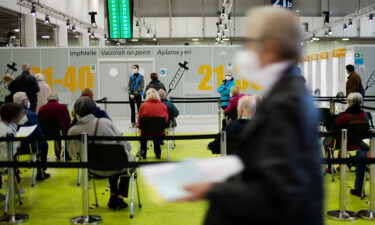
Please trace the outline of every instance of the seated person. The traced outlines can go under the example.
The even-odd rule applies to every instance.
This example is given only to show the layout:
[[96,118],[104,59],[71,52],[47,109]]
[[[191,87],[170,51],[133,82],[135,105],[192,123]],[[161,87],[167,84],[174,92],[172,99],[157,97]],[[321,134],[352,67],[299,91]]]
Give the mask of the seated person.
[[[257,105],[261,103],[262,97],[253,95],[255,96],[244,96],[238,100],[238,119],[230,122],[223,129],[223,131],[226,131],[227,141],[234,142],[238,141],[242,132],[246,126],[249,122],[251,118],[255,113]],[[221,154],[220,147],[220,133],[216,139],[208,144],[207,149],[212,151],[213,154]],[[233,153],[236,151],[231,149],[226,151]]]
[[[105,118],[110,119],[110,118],[107,113],[103,110],[101,110],[99,106],[96,105],[96,107],[94,115],[97,118]],[[93,99],[93,95],[94,95],[92,90],[88,88],[82,89],[81,96],[86,96],[92,99]],[[74,108],[73,106],[71,112],[73,119],[71,126],[71,127],[75,125],[77,122],[77,118],[75,117]],[[74,107],[74,103],[72,104]]]
[[241,97],[246,96],[243,94],[241,94],[240,88],[236,86],[232,86],[230,90],[230,96],[229,103],[225,110],[224,109],[224,113],[226,116],[229,115],[233,111],[237,112],[237,108],[238,102]]
[[[25,92],[18,92],[13,95],[13,102],[22,105],[27,118],[27,122],[23,126],[27,127],[28,126],[32,126],[37,125],[36,129],[31,133],[29,137],[42,137],[42,131],[39,125],[38,118],[35,112],[29,110],[30,106],[30,102]],[[21,155],[24,154],[30,154],[30,146],[33,153],[40,151],[38,156],[42,162],[47,162],[48,150],[48,145],[46,141],[22,141],[20,148],[17,154]],[[50,174],[46,173],[47,167],[39,168],[37,170],[36,180],[40,181],[49,178]]]
[[[68,135],[79,135],[83,132],[85,132],[90,136],[122,136],[112,121],[106,118],[97,118],[94,116],[96,109],[96,103],[89,97],[83,96],[78,98],[74,105],[74,110],[77,117],[77,123],[68,130]],[[112,209],[118,209],[126,208],[127,204],[124,200],[128,195],[129,181],[129,177],[117,176],[113,176],[109,178],[111,196],[108,203],[108,207]],[[73,158],[78,158],[82,154],[81,143],[76,140],[68,141],[68,147],[69,155]],[[130,152],[131,150],[131,146],[127,141],[122,141],[121,144],[123,144],[129,161],[133,161],[133,157]],[[108,176],[107,171],[95,171],[95,174],[102,176]],[[115,141],[95,141],[95,143],[119,143]]]
[[[327,158],[330,158],[330,154],[328,154],[328,148],[332,148],[336,139],[336,148],[339,148],[340,144],[340,138],[334,138],[336,137],[340,137],[341,131],[345,126],[355,124],[359,124],[363,123],[369,125],[369,119],[366,112],[364,112],[361,108],[363,101],[362,95],[355,92],[348,95],[347,99],[347,103],[348,107],[345,112],[341,113],[337,116],[333,125],[329,130],[333,137],[328,137],[323,140],[323,145],[327,154]],[[357,150],[362,146],[348,146],[348,150]],[[330,173],[331,172],[331,164],[327,164],[327,168],[326,171]]]
[[[151,88],[147,90],[146,95],[146,100],[141,106],[138,115],[138,122],[137,126],[139,129],[141,119],[147,117],[161,117],[165,118],[165,122],[167,125],[168,119],[168,113],[166,105],[164,104],[160,101],[160,97],[158,93],[155,89]],[[153,140],[154,145],[154,149],[155,155],[157,159],[160,159],[161,155],[161,150],[160,146],[163,140],[159,140],[155,139],[157,140]],[[142,140],[139,155],[144,159],[146,159],[147,155],[147,142],[146,140]],[[164,136],[165,134],[165,130],[161,133],[157,134],[153,134],[145,133],[144,131],[140,130],[141,134],[141,136]]]
[[[57,93],[52,91],[48,93],[47,99],[48,103],[42,106],[41,106],[38,112],[38,116],[39,120],[49,119],[53,119],[57,121],[59,126],[59,129],[64,136],[67,132],[69,128],[71,120],[67,107],[64,105],[59,103]],[[55,152],[57,159],[60,159],[61,153],[61,140],[57,140],[59,141],[54,141]]]
[[179,111],[172,102],[169,101],[165,98],[166,94],[165,90],[163,89],[159,89],[158,92],[162,102],[166,105],[168,113],[168,120],[167,127],[175,127],[177,126],[176,119],[178,117],[179,113]]

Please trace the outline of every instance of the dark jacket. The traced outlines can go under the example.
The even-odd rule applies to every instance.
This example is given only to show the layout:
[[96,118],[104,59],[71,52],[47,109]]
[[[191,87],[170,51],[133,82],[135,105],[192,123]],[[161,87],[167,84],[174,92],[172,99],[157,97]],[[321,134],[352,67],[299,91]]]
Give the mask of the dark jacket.
[[348,77],[346,83],[346,96],[347,96],[351,93],[356,92],[360,92],[360,86],[362,83],[361,78],[356,72],[352,72]]
[[37,93],[40,91],[38,83],[35,77],[30,75],[30,73],[24,71],[20,76],[19,76],[12,82],[11,83],[9,88],[11,92],[11,98],[16,93],[21,91],[26,93],[29,100],[31,104],[36,106],[37,98]]
[[[222,131],[226,131],[227,138],[227,142],[238,142],[240,141],[240,137],[245,127],[248,123],[251,120],[245,119],[238,119],[233,121],[232,121],[225,126],[222,130]],[[212,151],[212,154],[219,154],[221,153],[220,142],[220,134],[215,138],[216,139],[208,144],[208,148]],[[237,149],[227,149],[227,153],[233,151],[234,153]]]
[[58,121],[60,130],[64,132],[63,133],[67,132],[70,126],[71,120],[70,115],[66,106],[66,105],[61,104],[54,100],[52,100],[48,102],[48,103],[44,105],[39,109],[38,116],[39,119],[55,119]]
[[207,196],[211,204],[205,221],[205,225],[244,225],[251,224],[274,225],[323,225],[321,167],[320,152],[317,131],[318,117],[311,98],[306,89],[302,80],[295,75],[291,68],[286,70],[280,79],[257,109],[256,114],[243,133],[243,141],[238,154],[245,167],[238,180],[215,184]]
[[166,99],[161,99],[162,102],[166,105],[168,113],[168,120],[167,127],[176,127],[176,123],[175,118],[179,116],[179,111],[172,102],[171,102]]
[[146,93],[149,88],[153,88],[157,90],[157,91],[161,89],[165,90],[166,92],[166,89],[163,83],[158,80],[154,80],[150,81],[148,85],[146,87],[145,91]]

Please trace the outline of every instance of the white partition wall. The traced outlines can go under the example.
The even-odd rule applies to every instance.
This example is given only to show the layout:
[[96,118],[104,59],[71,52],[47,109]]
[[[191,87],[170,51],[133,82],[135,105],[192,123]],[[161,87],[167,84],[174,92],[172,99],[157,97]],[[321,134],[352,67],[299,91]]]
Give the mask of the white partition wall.
[[346,94],[346,84],[347,76],[345,67],[346,65],[345,58],[346,50],[345,48],[341,48],[336,50],[337,51],[338,59],[338,89],[339,93],[340,91]]
[[327,84],[326,80],[327,76],[327,68],[328,62],[327,64],[328,56],[328,52],[321,52],[320,57],[320,92],[321,96],[327,96]]
[[320,88],[320,68],[319,55],[317,54],[312,54],[311,57],[311,67],[312,81],[312,89],[313,93],[317,88]]

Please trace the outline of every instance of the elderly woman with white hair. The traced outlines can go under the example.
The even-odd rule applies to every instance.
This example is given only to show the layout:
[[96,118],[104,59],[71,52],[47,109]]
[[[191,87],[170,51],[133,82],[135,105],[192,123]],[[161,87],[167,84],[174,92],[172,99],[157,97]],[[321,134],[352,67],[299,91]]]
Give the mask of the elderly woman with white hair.
[[[142,119],[142,118],[149,117],[157,117],[164,118],[165,120],[165,124],[167,124],[168,120],[168,113],[167,108],[165,104],[161,102],[159,94],[155,89],[151,88],[146,91],[146,102],[141,105],[138,116],[138,122],[137,127],[140,127],[139,124]],[[154,149],[155,155],[157,159],[160,159],[161,155],[161,150],[160,146],[162,141],[160,140],[154,139],[156,140],[153,140],[154,145]],[[146,160],[147,150],[147,141],[141,141],[141,148],[139,153],[142,158]],[[145,133],[141,128],[141,135],[146,136],[164,136],[165,134],[165,130],[161,133],[157,134],[153,134]]]
[[35,75],[35,76],[38,82],[38,85],[40,90],[37,94],[37,108],[36,112],[38,112],[41,106],[45,105],[48,101],[47,99],[48,95],[51,90],[50,86],[45,82],[45,77],[43,74],[39,73]]

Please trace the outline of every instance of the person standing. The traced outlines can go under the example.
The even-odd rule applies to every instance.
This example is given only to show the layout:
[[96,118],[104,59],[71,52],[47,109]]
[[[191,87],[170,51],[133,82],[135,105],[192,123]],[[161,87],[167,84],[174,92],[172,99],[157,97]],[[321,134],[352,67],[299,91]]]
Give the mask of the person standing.
[[139,72],[139,66],[137,65],[133,65],[132,69],[133,73],[130,77],[129,79],[128,86],[129,94],[129,98],[131,110],[131,123],[133,128],[136,127],[135,105],[137,105],[137,109],[138,113],[141,105],[144,86],[144,80],[143,76]]
[[222,101],[220,104],[223,110],[225,110],[229,103],[230,95],[230,90],[234,85],[235,87],[234,79],[231,73],[227,72],[229,73],[226,73],[225,78],[223,81],[223,83],[218,87],[217,91],[220,95],[221,96],[220,99]]
[[50,86],[45,82],[45,77],[43,74],[39,73],[35,75],[38,82],[38,85],[40,90],[37,95],[37,112],[39,111],[40,107],[46,104],[47,104],[48,101],[47,98],[51,90]]
[[151,80],[147,86],[146,87],[145,91],[146,93],[149,88],[153,88],[158,91],[161,89],[164,89],[162,90],[166,91],[166,89],[164,85],[158,78],[158,77],[157,73],[154,73],[154,72],[150,74],[150,78]]
[[236,156],[227,156],[234,160],[232,167],[242,165],[243,169],[237,178],[218,183],[204,182],[184,187],[188,195],[178,201],[190,201],[206,199],[211,203],[205,221],[204,225],[240,225],[244,224],[285,225],[323,225],[323,196],[320,149],[317,127],[319,118],[312,99],[299,75],[294,72],[300,58],[302,34],[299,20],[295,13],[284,8],[268,6],[253,8],[248,19],[246,44],[244,49],[234,60],[240,72],[251,82],[262,88],[264,100],[257,108],[253,118],[242,133],[242,140]]
[[0,105],[6,102],[6,98],[11,94],[10,90],[8,88],[9,84],[13,81],[13,79],[10,74],[5,74],[7,75],[4,75],[0,82]]
[[359,93],[364,97],[364,89],[362,83],[361,77],[355,72],[355,68],[354,66],[349,64],[349,65],[346,66],[346,70],[348,75],[346,83],[346,96],[347,96],[352,93],[358,92]]
[[37,102],[37,93],[40,91],[38,83],[35,77],[30,74],[30,68],[28,64],[22,64],[21,66],[23,71],[21,75],[16,78],[11,84],[12,88],[10,86],[9,89],[11,90],[11,94],[12,98],[15,93],[20,92],[25,92],[30,102],[30,107],[29,109],[34,112],[36,112]]

